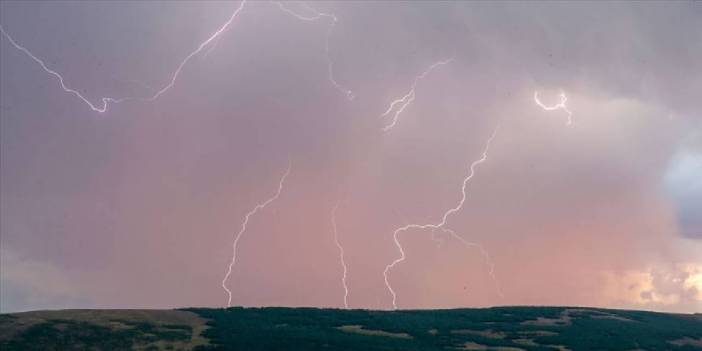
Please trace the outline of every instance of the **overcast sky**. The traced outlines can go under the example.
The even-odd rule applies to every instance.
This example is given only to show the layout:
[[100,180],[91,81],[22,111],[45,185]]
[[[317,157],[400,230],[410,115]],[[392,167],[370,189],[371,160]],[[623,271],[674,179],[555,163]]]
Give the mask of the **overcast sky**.
[[[306,3],[224,2],[45,2],[2,1],[0,5],[0,220],[0,311],[56,308],[157,308],[227,305],[227,295],[221,283],[232,256],[232,244],[248,212],[275,194],[290,159],[290,171],[279,197],[251,217],[238,244],[237,262],[227,282],[235,306],[343,306],[342,266],[333,233],[332,210],[336,206],[337,233],[347,266],[348,304],[355,308],[393,308],[392,295],[384,281],[384,269],[400,256],[392,231],[408,224],[435,224],[461,200],[461,185],[499,124],[485,161],[475,166],[462,208],[449,216],[445,227],[476,246],[467,246],[444,230],[409,229],[398,236],[406,257],[387,273],[399,309],[506,305],[580,305],[702,313],[702,2],[314,2]],[[391,129],[392,115],[381,117],[393,101],[409,93],[416,78],[437,62],[446,60],[415,83],[414,94]],[[534,91],[545,105],[557,105],[564,91],[573,121],[563,109],[546,111],[534,102]],[[15,45],[25,48],[86,100],[64,90],[58,79]],[[138,98],[108,105],[104,113],[94,111],[87,102],[101,108],[103,97]],[[212,41],[198,50],[241,6],[241,11]],[[167,86],[175,76],[174,84],[152,101],[144,101]]]

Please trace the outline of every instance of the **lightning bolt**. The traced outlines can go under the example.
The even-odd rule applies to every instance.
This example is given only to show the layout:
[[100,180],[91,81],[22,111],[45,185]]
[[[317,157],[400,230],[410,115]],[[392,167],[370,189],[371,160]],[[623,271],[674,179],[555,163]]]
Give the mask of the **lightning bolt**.
[[76,90],[69,87],[65,84],[64,79],[59,73],[47,67],[43,60],[42,60],[33,54],[27,49],[16,42],[4,29],[0,24],[0,31],[16,49],[20,50],[41,66],[43,70],[57,78],[62,89],[66,92],[72,94],[83,101],[86,104],[94,111],[102,113],[106,111],[109,102],[113,102],[117,103],[122,101],[125,99],[118,99],[107,97],[102,97],[102,107],[95,105],[92,103]]
[[402,97],[391,102],[388,108],[384,113],[380,115],[380,118],[385,118],[392,113],[392,118],[389,124],[381,129],[386,132],[393,128],[397,123],[400,115],[415,99],[416,95],[415,90],[419,82],[427,76],[432,71],[439,66],[448,64],[454,60],[454,57],[446,60],[436,62],[423,72],[415,77],[409,91]]
[[140,98],[123,98],[101,97],[102,104],[94,104],[78,91],[66,85],[64,78],[61,74],[56,71],[49,68],[44,61],[35,55],[29,50],[14,40],[4,29],[0,24],[0,31],[16,49],[20,50],[38,64],[49,74],[57,78],[61,87],[65,92],[73,95],[85,103],[92,110],[99,113],[107,112],[109,103],[119,103],[128,100],[154,101],[171,88],[172,88],[185,65],[195,56],[201,52],[213,41],[219,37],[222,33],[228,29],[234,20],[241,12],[247,0],[242,0],[231,16],[222,26],[203,42],[193,51],[188,54],[180,63],[172,75],[169,82],[150,97]]
[[339,257],[340,263],[343,269],[343,273],[341,281],[342,285],[344,289],[344,299],[343,297],[344,306],[347,310],[349,308],[348,301],[348,297],[349,291],[348,286],[346,281],[347,277],[347,267],[344,254],[344,249],[339,240],[336,219],[336,213],[340,203],[340,201],[335,204],[332,210],[331,216],[331,220],[335,243],[339,251]]
[[[397,228],[393,233],[393,240],[400,253],[400,257],[394,260],[393,262],[386,266],[383,273],[385,284],[392,297],[392,301],[393,309],[397,309],[396,300],[397,296],[389,281],[388,275],[390,270],[398,264],[405,260],[406,255],[399,239],[400,234],[411,229],[421,229],[419,230],[430,229],[435,230],[440,229],[450,234],[468,246],[475,246],[480,248],[482,252],[486,253],[480,245],[468,242],[451,230],[445,228],[450,215],[459,211],[463,206],[467,198],[466,189],[468,184],[474,176],[476,167],[488,160],[488,152],[491,144],[497,133],[499,126],[497,126],[485,144],[482,155],[479,159],[472,162],[469,167],[469,174],[463,180],[461,190],[461,198],[456,206],[447,210],[443,215],[441,221],[435,224],[410,224]],[[494,277],[494,272],[492,268],[490,274]],[[484,254],[484,257],[489,257]]]
[[572,125],[572,113],[566,105],[567,99],[566,95],[562,90],[559,95],[560,99],[560,102],[554,105],[550,106],[543,104],[540,100],[538,91],[534,91],[534,102],[539,106],[545,110],[548,111],[562,110],[567,113],[567,125]]
[[[247,0],[242,0],[227,21],[182,60],[173,73],[167,84],[155,91],[153,95],[145,97],[127,97],[123,98],[105,97],[100,98],[102,104],[96,104],[92,102],[77,90],[68,86],[60,73],[48,67],[44,61],[35,55],[29,49],[19,44],[0,24],[0,31],[14,47],[22,52],[38,64],[47,73],[57,78],[61,87],[65,92],[73,95],[82,101],[94,112],[103,113],[107,111],[110,104],[115,104],[130,100],[135,100],[151,102],[157,99],[173,87],[182,70],[191,59],[204,51],[205,57],[214,49],[222,35],[227,30],[242,11]],[[327,61],[328,79],[335,88],[345,95],[348,100],[352,100],[356,97],[352,91],[342,86],[336,79],[334,75],[333,63],[330,52],[330,38],[339,19],[333,14],[321,12],[303,3],[304,8],[314,13],[313,17],[300,15],[288,9],[280,2],[274,2],[284,11],[303,21],[314,21],[324,18],[329,18],[331,23],[325,39],[325,52]]]
[[505,294],[502,292],[501,285],[494,271],[495,270],[495,266],[489,255],[488,251],[480,244],[475,242],[471,242],[462,237],[450,229],[442,228],[442,231],[449,233],[453,237],[458,240],[462,243],[467,247],[477,247],[484,259],[485,264],[488,268],[488,274],[492,279],[496,289],[498,295],[503,298]]
[[277,191],[274,196],[271,197],[265,201],[257,205],[245,215],[242,225],[232,244],[232,257],[227,269],[226,273],[222,281],[221,285],[228,295],[227,307],[231,307],[232,294],[231,290],[227,288],[226,283],[232,272],[233,267],[236,262],[238,242],[243,235],[247,228],[248,223],[251,217],[259,211],[263,209],[279,197],[283,189],[284,183],[291,170],[291,162],[289,158],[287,169],[279,181]]
[[305,9],[314,15],[308,16],[302,15],[295,12],[284,6],[283,2],[273,1],[281,10],[295,17],[300,20],[308,22],[314,22],[327,17],[331,22],[325,38],[325,52],[327,63],[328,79],[330,83],[350,101],[355,98],[355,94],[350,90],[346,88],[337,81],[334,74],[333,61],[330,52],[330,41],[334,30],[338,22],[338,19],[335,14],[322,12],[315,9],[303,2],[302,5]]

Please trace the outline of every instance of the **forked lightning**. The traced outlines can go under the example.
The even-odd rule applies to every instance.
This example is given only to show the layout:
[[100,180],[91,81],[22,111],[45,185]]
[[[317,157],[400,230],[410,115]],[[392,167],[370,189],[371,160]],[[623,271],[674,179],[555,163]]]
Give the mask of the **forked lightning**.
[[[393,262],[386,266],[383,273],[385,284],[392,297],[392,304],[394,309],[397,309],[397,295],[389,280],[389,271],[398,264],[405,260],[406,256],[403,247],[400,242],[399,238],[400,234],[411,229],[417,229],[421,230],[428,229],[436,230],[439,229],[447,232],[468,246],[475,246],[480,248],[485,258],[489,260],[489,256],[487,256],[481,246],[466,241],[451,230],[446,228],[447,221],[450,215],[459,211],[463,206],[467,197],[466,189],[469,182],[475,175],[475,171],[477,166],[485,162],[488,158],[488,152],[491,144],[497,133],[499,126],[497,126],[489,138],[483,151],[481,158],[471,163],[469,169],[469,174],[463,180],[461,190],[461,198],[456,206],[444,212],[441,221],[435,224],[410,224],[397,228],[393,233],[393,240],[400,253],[400,257],[394,260]],[[494,271],[490,262],[490,274],[495,279]]]

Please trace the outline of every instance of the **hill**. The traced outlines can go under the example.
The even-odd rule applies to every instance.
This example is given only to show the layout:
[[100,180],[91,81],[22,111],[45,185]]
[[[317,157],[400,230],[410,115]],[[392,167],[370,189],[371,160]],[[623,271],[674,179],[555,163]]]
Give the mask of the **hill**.
[[253,308],[161,310],[78,310],[40,311],[0,315],[0,347],[3,351],[18,350],[192,350],[202,351],[225,350],[451,350],[537,351],[590,350],[702,350],[702,315],[658,313],[639,311],[560,307],[498,307],[477,309],[378,311],[301,308]]

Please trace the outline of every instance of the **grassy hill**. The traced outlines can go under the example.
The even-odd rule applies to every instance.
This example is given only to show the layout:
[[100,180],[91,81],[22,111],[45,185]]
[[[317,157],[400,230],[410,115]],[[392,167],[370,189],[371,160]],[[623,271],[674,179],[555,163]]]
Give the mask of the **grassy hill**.
[[501,307],[480,309],[381,311],[298,308],[253,308],[162,310],[80,310],[42,311],[0,315],[0,349],[4,351],[17,350],[246,350],[475,350],[511,351],[530,350],[554,351],[573,350],[702,350],[702,315],[669,314],[637,311],[559,307]]

